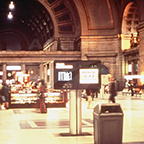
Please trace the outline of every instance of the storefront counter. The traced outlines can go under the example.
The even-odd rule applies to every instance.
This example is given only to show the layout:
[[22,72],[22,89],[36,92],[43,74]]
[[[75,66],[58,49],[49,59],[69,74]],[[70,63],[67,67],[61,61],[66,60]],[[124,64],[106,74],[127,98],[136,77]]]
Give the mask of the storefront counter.
[[[10,100],[10,107],[13,108],[32,108],[39,107],[39,102],[38,104],[39,98],[37,93],[11,93]],[[65,107],[66,105],[66,97],[65,93],[55,92],[47,92],[49,93],[44,93],[45,97],[45,101],[47,105],[47,107]]]

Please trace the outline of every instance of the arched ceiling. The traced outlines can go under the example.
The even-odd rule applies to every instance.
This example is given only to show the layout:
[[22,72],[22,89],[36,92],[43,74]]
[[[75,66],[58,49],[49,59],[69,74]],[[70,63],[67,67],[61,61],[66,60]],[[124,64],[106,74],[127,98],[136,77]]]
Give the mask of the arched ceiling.
[[[36,0],[13,0],[15,7],[13,10],[10,10],[8,6],[9,6],[10,0],[0,0],[0,34],[5,33],[11,32],[21,35],[21,34],[29,40],[34,39],[38,39],[41,45],[42,44],[43,45],[48,39],[52,37],[54,32],[54,28],[52,20],[50,15],[44,6]],[[8,19],[7,16],[10,11],[13,15],[13,17],[12,19]]]
[[123,17],[122,34],[123,33],[124,34],[128,34],[130,35],[132,33],[136,35],[137,35],[137,27],[139,24],[139,18],[138,9],[136,3],[130,2],[125,9]]
[[[42,47],[43,46],[44,46],[46,42],[50,39],[54,37],[65,37],[69,36],[73,37],[77,37],[80,36],[80,21],[78,13],[75,5],[73,1],[70,0],[0,0],[0,41],[1,43],[2,36],[8,34],[8,33],[17,35],[15,37],[23,38],[26,40],[28,47],[29,47],[33,40],[34,39],[40,40],[39,41]],[[15,8],[12,10],[9,9],[9,5],[11,1],[13,1]],[[8,19],[7,16],[10,11],[13,15],[13,19]]]

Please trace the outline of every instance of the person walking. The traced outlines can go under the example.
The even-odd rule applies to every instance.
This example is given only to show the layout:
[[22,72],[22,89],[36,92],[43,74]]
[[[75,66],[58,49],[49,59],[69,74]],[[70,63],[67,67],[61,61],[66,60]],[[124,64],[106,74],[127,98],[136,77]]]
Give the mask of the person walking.
[[87,108],[89,109],[91,105],[92,99],[92,93],[91,89],[86,89],[87,99],[88,103]]
[[109,91],[110,95],[109,98],[109,102],[115,103],[116,90],[115,87],[115,82],[113,77],[110,77],[109,80],[110,81],[109,86]]
[[0,89],[1,98],[3,102],[4,107],[5,109],[9,109],[9,98],[10,100],[9,95],[9,90],[6,84],[6,81],[3,81],[1,91]]

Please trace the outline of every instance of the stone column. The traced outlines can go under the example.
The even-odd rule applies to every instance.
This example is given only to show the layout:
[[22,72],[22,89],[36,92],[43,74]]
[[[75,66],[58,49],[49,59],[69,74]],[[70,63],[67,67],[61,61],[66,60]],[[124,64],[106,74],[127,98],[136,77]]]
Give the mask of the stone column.
[[123,89],[124,85],[124,82],[122,68],[123,60],[121,46],[121,37],[118,33],[116,40],[115,38],[116,51],[115,51],[117,55],[115,61],[116,59],[116,68],[115,66],[116,70],[115,68],[116,72],[115,75],[117,76],[115,77],[119,83],[120,85],[119,86],[119,90]]
[[141,22],[140,23],[140,24],[138,28],[140,42],[139,47],[139,61],[138,70],[138,74],[143,75],[144,75],[144,47],[143,49],[144,43],[144,21],[143,21]]
[[81,37],[81,60],[87,60],[87,58],[85,54],[88,53],[89,40],[88,37],[83,37],[85,36]]
[[54,88],[54,66],[53,62],[50,62],[49,64],[50,74],[49,81],[51,88]]
[[125,71],[124,75],[128,75],[129,72],[128,67],[128,62],[126,58],[125,60]]
[[47,63],[44,67],[44,79],[47,84]]
[[2,79],[3,81],[7,79],[6,68],[6,64],[3,64],[2,71],[3,69],[3,75]]
[[22,67],[21,70],[24,74],[26,73],[25,64],[22,64],[21,67]]
[[44,67],[42,63],[39,65],[40,69],[39,71],[40,79],[44,79]]

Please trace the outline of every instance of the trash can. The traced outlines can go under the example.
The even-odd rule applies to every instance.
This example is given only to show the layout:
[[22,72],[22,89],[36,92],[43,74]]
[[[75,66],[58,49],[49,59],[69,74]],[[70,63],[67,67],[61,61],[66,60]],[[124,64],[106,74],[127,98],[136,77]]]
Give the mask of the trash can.
[[123,125],[123,112],[121,108],[120,104],[114,103],[110,103],[106,104],[98,104],[94,109],[93,113],[94,131],[94,144],[122,144]]

